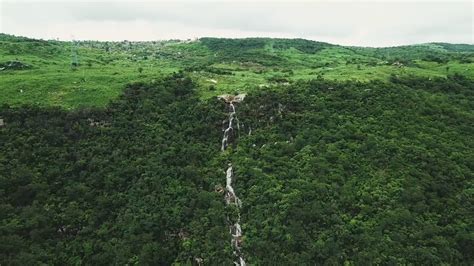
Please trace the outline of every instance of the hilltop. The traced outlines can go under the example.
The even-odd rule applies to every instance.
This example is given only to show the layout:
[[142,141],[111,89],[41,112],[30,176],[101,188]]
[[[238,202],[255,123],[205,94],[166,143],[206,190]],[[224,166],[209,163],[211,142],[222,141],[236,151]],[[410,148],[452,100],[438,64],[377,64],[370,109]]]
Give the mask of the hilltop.
[[[59,106],[69,109],[84,106],[102,107],[122,93],[125,84],[137,82],[153,82],[174,72],[184,72],[199,85],[199,93],[203,99],[225,93],[246,92],[282,84],[287,85],[294,82],[321,78],[326,80],[367,82],[373,80],[387,81],[392,77],[410,76],[432,78],[458,74],[469,77],[474,77],[474,45],[460,44],[434,43],[384,48],[349,47],[301,39],[282,39],[260,38],[234,39],[206,38],[184,41],[175,40],[148,42],[108,42],[86,41],[68,42],[39,40],[0,34],[0,53],[2,60],[0,64],[0,88],[2,92],[0,102],[14,105],[29,104],[44,106]],[[26,67],[13,69],[5,66],[12,62],[18,62]]]

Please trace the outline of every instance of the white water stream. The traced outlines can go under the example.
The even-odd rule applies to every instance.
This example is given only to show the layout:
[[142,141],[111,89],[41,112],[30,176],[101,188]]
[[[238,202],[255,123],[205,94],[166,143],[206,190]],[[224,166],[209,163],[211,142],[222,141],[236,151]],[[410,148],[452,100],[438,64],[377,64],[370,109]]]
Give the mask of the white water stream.
[[[221,151],[225,151],[228,146],[230,141],[234,138],[234,124],[237,120],[237,130],[240,129],[240,125],[236,116],[236,111],[235,107],[234,102],[240,102],[244,96],[237,96],[235,97],[228,96],[222,97],[229,105],[229,115],[227,128],[223,130],[224,132],[222,140]],[[245,266],[246,264],[241,251],[242,233],[240,222],[240,213],[239,211],[237,220],[234,224],[230,224],[231,244],[233,252],[237,259],[234,264],[238,266]],[[225,200],[227,205],[234,205],[238,208],[240,208],[242,203],[240,199],[236,196],[232,183],[234,178],[233,173],[233,168],[230,162],[226,171],[226,179]],[[227,218],[228,222],[233,220],[228,217]]]

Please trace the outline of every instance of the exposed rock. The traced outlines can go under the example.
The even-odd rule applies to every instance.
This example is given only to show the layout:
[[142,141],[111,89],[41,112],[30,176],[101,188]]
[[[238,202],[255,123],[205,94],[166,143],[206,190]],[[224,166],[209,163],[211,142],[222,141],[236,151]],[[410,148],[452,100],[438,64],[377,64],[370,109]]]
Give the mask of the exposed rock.
[[284,110],[284,106],[280,103],[278,103],[278,113],[281,118],[282,116],[282,114]]
[[392,66],[395,66],[400,68],[404,67],[404,64],[397,61],[393,63]]
[[182,240],[186,240],[189,239],[189,233],[184,229],[182,227],[178,233],[178,237]]
[[6,61],[8,62],[0,63],[0,71],[3,70],[22,70],[31,68],[31,66],[27,64],[23,63],[19,61]]
[[0,119],[0,127],[5,126],[5,123],[3,119]]
[[222,185],[216,185],[214,189],[215,191],[216,192],[220,194],[224,193],[225,191],[225,190]]
[[239,103],[243,101],[246,95],[246,94],[231,95],[229,94],[225,94],[217,96],[218,98],[223,100],[227,103],[231,104],[232,103]]
[[195,260],[198,265],[202,265],[203,263],[203,259],[198,257],[196,257]]
[[105,127],[110,125],[110,123],[103,121],[96,121],[90,118],[88,118],[89,126],[94,127]]

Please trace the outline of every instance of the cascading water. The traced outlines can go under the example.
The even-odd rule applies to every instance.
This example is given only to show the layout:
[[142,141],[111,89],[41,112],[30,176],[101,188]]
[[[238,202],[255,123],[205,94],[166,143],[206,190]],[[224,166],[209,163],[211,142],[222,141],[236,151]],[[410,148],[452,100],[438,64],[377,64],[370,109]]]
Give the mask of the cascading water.
[[241,207],[241,203],[240,199],[236,196],[233,188],[232,185],[233,174],[232,165],[233,164],[229,163],[228,168],[226,172],[226,190],[225,199],[227,204],[231,204],[232,203],[239,207]]
[[222,140],[221,151],[223,151],[225,150],[227,146],[229,141],[229,136],[234,133],[232,132],[234,131],[233,124],[235,117],[235,107],[233,103],[232,102],[229,104],[230,108],[229,117],[228,126],[224,131],[223,139]]
[[[236,111],[234,103],[241,102],[246,95],[229,96],[231,95],[225,95],[218,98],[224,99],[229,106],[229,115],[227,127],[223,130],[224,132],[221,145],[221,151],[225,151],[235,134],[234,131],[234,123],[237,122],[237,130],[240,130],[240,124],[238,119],[236,116]],[[242,231],[240,223],[240,213],[239,211],[237,219],[234,223],[228,216],[227,219],[230,224],[229,229],[231,236],[231,244],[233,251],[233,253],[238,259],[233,263],[238,266],[245,266],[246,264],[241,249],[242,235]],[[241,206],[241,200],[236,195],[232,184],[234,176],[233,175],[233,170],[232,163],[229,163],[226,173],[225,201],[227,205],[235,205],[239,209]]]

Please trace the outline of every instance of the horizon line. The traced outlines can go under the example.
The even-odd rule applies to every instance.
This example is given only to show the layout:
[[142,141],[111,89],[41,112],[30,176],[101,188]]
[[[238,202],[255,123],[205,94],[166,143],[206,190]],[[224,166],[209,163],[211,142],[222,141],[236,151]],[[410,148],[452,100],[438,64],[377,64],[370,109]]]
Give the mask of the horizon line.
[[203,36],[197,37],[195,36],[187,38],[154,39],[144,40],[129,40],[125,39],[119,40],[105,40],[83,39],[75,39],[72,34],[70,39],[52,38],[43,38],[23,36],[5,32],[0,32],[0,34],[8,35],[19,38],[24,38],[34,40],[48,41],[69,42],[81,41],[88,42],[86,41],[97,42],[130,42],[134,43],[145,42],[156,42],[175,41],[179,41],[183,42],[188,41],[196,41],[204,38],[227,39],[241,40],[246,39],[280,39],[299,40],[297,39],[329,44],[336,46],[348,47],[365,48],[388,48],[397,47],[412,46],[432,44],[440,44],[465,45],[469,45],[474,46],[474,43],[465,43],[442,41],[431,41],[419,43],[400,44],[396,45],[378,46],[350,45],[340,44],[319,40],[302,38],[303,37],[279,37],[257,36],[235,37],[211,36]]

